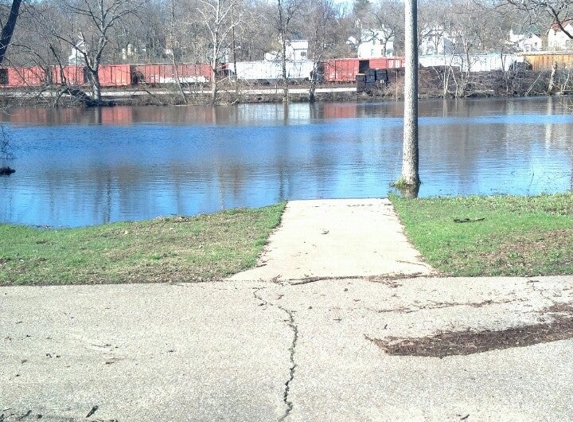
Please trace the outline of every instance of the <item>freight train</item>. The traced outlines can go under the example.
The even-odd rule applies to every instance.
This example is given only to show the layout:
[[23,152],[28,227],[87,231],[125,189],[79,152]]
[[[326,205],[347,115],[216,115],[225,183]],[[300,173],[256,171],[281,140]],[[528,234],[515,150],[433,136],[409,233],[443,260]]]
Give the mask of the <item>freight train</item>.
[[[160,86],[176,83],[191,84],[207,84],[213,79],[213,70],[209,64],[151,64],[133,65],[127,64],[100,65],[98,76],[102,88],[124,87],[141,85]],[[326,83],[341,83],[356,82],[358,74],[365,74],[368,70],[400,68],[404,66],[404,57],[361,59],[355,58],[329,59],[317,64],[310,61],[287,61],[287,76],[291,81],[307,81],[314,78]],[[0,67],[0,88],[28,88],[47,87],[52,85],[85,86],[89,85],[89,75],[86,68],[82,66],[68,65],[70,66],[26,67]],[[274,61],[258,61],[255,62],[224,63],[218,71],[223,75],[235,77],[239,80],[255,82],[272,82],[282,79],[282,64]]]
[[[213,70],[209,64],[108,64],[100,66],[99,75],[101,88],[125,87],[142,85],[159,86],[179,83],[192,85],[207,84],[213,79]],[[380,70],[403,69],[406,61],[403,57],[362,59],[358,58],[333,58],[317,63],[307,60],[286,62],[287,77],[293,81],[302,81],[317,80],[325,84],[367,82],[374,76],[377,82],[385,72],[375,72]],[[0,89],[49,87],[58,85],[75,86],[89,86],[89,74],[83,66],[68,65],[70,66],[0,67]],[[555,65],[560,69],[573,69],[573,53],[563,52],[536,52],[507,55],[471,55],[471,72],[500,69],[507,70],[521,69],[538,71],[549,70]],[[236,78],[241,81],[257,83],[274,83],[282,79],[282,66],[280,62],[263,60],[222,64],[217,70],[219,76]],[[450,57],[421,56],[419,61],[422,67],[442,66],[452,65],[463,68],[463,64],[458,63]]]

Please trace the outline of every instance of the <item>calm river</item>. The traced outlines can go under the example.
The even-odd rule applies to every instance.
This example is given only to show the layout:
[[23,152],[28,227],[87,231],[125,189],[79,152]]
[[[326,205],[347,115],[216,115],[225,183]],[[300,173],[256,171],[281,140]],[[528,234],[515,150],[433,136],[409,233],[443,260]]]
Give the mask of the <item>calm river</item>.
[[[403,104],[398,102],[371,104],[356,103],[300,104],[259,104],[224,107],[119,107],[100,109],[14,109],[0,119],[17,157],[8,164],[18,170],[12,176],[0,178],[0,222],[72,227],[124,220],[138,220],[170,215],[192,215],[237,207],[258,207],[289,199],[383,197],[389,195],[389,183],[399,178],[401,167],[402,124]],[[490,99],[446,101],[423,101],[420,105],[420,171],[422,183],[419,196],[484,195],[505,193],[527,195],[569,191],[573,183],[573,113],[559,97],[509,100]]]

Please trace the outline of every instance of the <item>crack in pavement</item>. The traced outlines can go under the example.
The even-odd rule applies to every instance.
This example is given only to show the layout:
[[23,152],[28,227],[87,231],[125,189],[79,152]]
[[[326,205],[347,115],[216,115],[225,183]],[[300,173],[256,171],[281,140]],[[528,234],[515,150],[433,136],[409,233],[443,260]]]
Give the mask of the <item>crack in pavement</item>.
[[294,406],[293,402],[289,398],[290,388],[290,384],[294,379],[295,372],[297,365],[294,358],[295,354],[296,345],[298,340],[298,328],[294,320],[293,312],[281,306],[276,306],[281,310],[289,315],[288,325],[292,329],[293,333],[293,339],[290,349],[289,347],[290,357],[290,375],[288,380],[286,381],[283,399],[287,407],[285,412],[279,421],[284,421],[288,417]]
[[264,287],[254,289],[253,294],[256,299],[261,302],[258,306],[275,306],[288,315],[288,319],[284,320],[293,332],[293,337],[289,351],[290,368],[289,369],[289,376],[287,380],[284,384],[283,401],[286,405],[286,409],[283,415],[277,421],[284,421],[290,414],[294,408],[294,404],[289,397],[291,383],[294,379],[295,372],[297,365],[294,358],[296,347],[298,340],[298,327],[294,319],[294,312],[281,306],[270,303],[259,295],[259,291],[267,289]]

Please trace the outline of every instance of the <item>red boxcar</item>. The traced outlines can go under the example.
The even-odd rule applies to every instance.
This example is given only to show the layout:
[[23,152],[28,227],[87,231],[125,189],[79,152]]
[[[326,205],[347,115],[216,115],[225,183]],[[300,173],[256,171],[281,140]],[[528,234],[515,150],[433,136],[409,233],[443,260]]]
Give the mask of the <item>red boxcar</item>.
[[[98,72],[101,87],[127,86],[132,84],[132,65],[120,64],[122,65],[101,65]],[[64,84],[64,80],[67,85],[74,85],[81,86],[89,83],[88,73],[87,69],[82,66],[65,66],[61,67],[55,66],[52,69],[52,83],[57,84]]]
[[101,87],[109,87],[128,86],[132,84],[133,66],[126,64],[122,64],[118,65],[101,65],[98,72]]
[[324,80],[327,82],[355,82],[357,74],[364,73],[369,69],[380,69],[399,68],[404,66],[404,58],[400,57],[393,57],[389,58],[377,58],[365,59],[355,58],[333,59],[326,60],[323,64]]
[[51,79],[53,84],[70,85],[85,85],[88,81],[87,74],[84,70],[84,66],[75,66],[71,65],[69,66],[61,66],[63,67],[55,66],[52,69],[52,75]]
[[369,59],[369,69],[384,69],[399,68],[404,67],[405,58],[401,57],[391,57],[387,58],[373,58]]
[[43,85],[46,81],[46,74],[43,68],[39,67],[32,67],[22,68],[9,67],[5,68],[0,68],[0,87],[6,87],[10,88],[15,87],[21,88],[26,87],[38,87]]
[[323,66],[324,78],[325,82],[354,82],[357,74],[359,73],[359,59],[355,58],[349,58],[347,59],[330,59],[324,62]]
[[174,83],[178,81],[182,83],[203,83],[211,80],[212,71],[208,64],[180,64],[176,65],[168,64],[149,64],[147,65],[134,65],[134,72],[135,82],[139,83],[156,84],[165,84]]

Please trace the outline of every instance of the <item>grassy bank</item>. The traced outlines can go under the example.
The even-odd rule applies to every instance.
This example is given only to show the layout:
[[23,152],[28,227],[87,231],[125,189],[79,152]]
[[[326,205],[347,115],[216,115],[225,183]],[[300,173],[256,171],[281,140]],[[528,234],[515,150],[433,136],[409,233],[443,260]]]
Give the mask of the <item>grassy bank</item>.
[[495,196],[485,197],[410,199],[391,197],[392,201],[405,227],[406,233],[414,245],[422,254],[427,262],[443,274],[458,276],[483,276],[517,275],[521,276],[567,274],[573,274],[573,193],[532,197]]
[[0,285],[27,284],[88,284],[134,282],[195,282],[219,279],[254,266],[269,234],[279,223],[285,203],[258,209],[240,209],[189,218],[183,217],[160,218],[149,221],[107,224],[99,226],[58,230],[52,229],[47,230],[13,225],[0,225],[0,237],[2,244],[0,251]]
[[[106,224],[100,226],[55,230],[0,224],[0,285],[33,284],[89,284],[135,282],[195,282],[217,280],[254,266],[270,233],[279,223],[285,204],[256,209],[240,209],[188,218],[184,217],[158,218],[150,221]],[[445,275],[474,276],[573,274],[573,193],[532,197],[501,196],[453,198],[409,199],[392,196],[392,201],[406,229],[407,235],[429,264]]]

